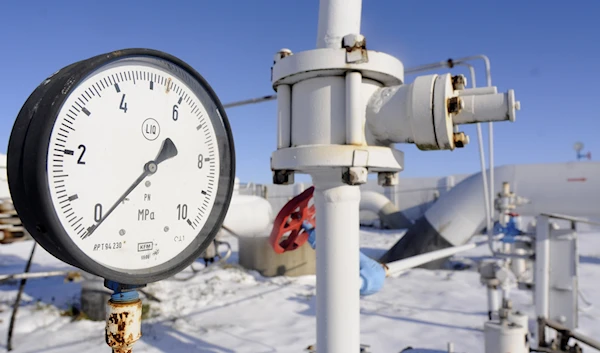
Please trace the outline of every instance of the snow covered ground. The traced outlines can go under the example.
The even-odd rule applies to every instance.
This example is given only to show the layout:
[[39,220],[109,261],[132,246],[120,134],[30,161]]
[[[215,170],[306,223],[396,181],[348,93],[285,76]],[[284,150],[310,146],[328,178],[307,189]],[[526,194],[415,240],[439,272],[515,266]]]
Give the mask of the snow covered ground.
[[[252,352],[303,352],[308,345],[315,344],[315,276],[307,276],[292,278],[265,278],[237,266],[235,252],[227,265],[210,267],[186,282],[170,279],[149,285],[147,291],[160,299],[161,303],[144,300],[150,306],[149,317],[143,323],[143,337],[134,347],[134,352]],[[454,342],[456,352],[483,352],[483,324],[486,319],[486,295],[477,273],[472,270],[458,271],[433,271],[415,269],[388,279],[382,292],[361,299],[361,343],[370,345],[372,353],[399,352],[410,345],[416,349],[411,352],[436,353],[446,352],[447,342]],[[110,352],[104,341],[104,322],[77,320],[61,315],[73,305],[79,306],[80,283],[64,283],[62,278],[28,280],[14,332],[12,352],[90,352]],[[592,337],[600,338],[600,281],[600,233],[580,234],[581,268],[580,287],[594,306],[580,313],[580,331]],[[26,242],[0,246],[0,272],[5,273],[22,272],[33,243]],[[391,246],[402,234],[397,232],[362,229],[361,234],[361,247],[366,254],[375,256]],[[17,287],[16,283],[0,285],[0,352],[6,351],[6,335]],[[38,247],[31,272],[70,268]],[[531,293],[516,290],[512,297],[516,307],[532,314]],[[459,256],[473,259],[487,255],[487,249],[482,247]],[[183,278],[192,272],[188,269],[175,277]],[[233,245],[237,244],[235,238],[229,238]]]

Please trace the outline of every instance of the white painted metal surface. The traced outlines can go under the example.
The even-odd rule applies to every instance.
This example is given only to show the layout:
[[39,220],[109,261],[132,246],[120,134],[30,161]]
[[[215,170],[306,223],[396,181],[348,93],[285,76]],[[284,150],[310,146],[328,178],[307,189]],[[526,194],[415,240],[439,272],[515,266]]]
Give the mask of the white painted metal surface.
[[365,123],[364,106],[362,100],[362,76],[360,72],[349,71],[346,75],[345,81],[346,87],[346,93],[345,98],[346,104],[345,108],[346,112],[346,144],[353,145],[361,145],[365,144],[365,140],[364,127]]
[[340,181],[341,170],[332,170],[312,174],[315,187],[314,197],[316,208],[317,230],[320,235],[316,239],[317,265],[317,352],[326,352],[335,353],[352,352],[358,350],[360,345],[360,305],[358,288],[360,288],[359,273],[359,213],[360,191],[358,187],[346,185]]
[[527,329],[521,326],[513,324],[506,321],[503,322],[489,321],[484,324],[485,353],[529,353],[529,348],[525,338],[527,334]]
[[550,230],[550,265],[549,269],[548,318],[558,322],[572,330],[578,329],[578,267],[577,234],[572,230],[568,229]]
[[268,235],[274,218],[274,214],[270,203],[265,199],[258,196],[233,194],[231,202],[223,224],[241,236],[261,236]]
[[318,30],[316,48],[332,48],[336,49],[341,48],[342,39],[345,35],[353,33],[360,33],[362,6],[362,0],[330,0],[326,1],[320,1],[319,11]]
[[[468,144],[468,136],[454,133],[452,118],[464,105],[453,88],[451,75],[434,75],[416,80],[417,85],[402,86],[404,78],[404,67],[399,60],[387,54],[366,49],[366,39],[360,34],[361,0],[320,0],[317,49],[296,53],[281,51],[276,55],[271,78],[275,91],[284,84],[291,87],[291,103],[286,96],[278,100],[279,131],[278,149],[272,153],[271,166],[276,184],[294,183],[293,172],[308,173],[313,177],[318,225],[317,254],[317,352],[344,353],[358,349],[360,336],[358,294],[354,294],[358,285],[358,238],[360,190],[357,185],[366,183],[368,172],[380,172],[385,182],[387,174],[403,170],[403,153],[393,148],[394,143],[416,143],[422,149],[450,149]],[[287,103],[290,107],[290,144],[287,148]],[[387,108],[380,112],[389,102],[396,110]],[[365,114],[368,104],[371,115]]]
[[461,124],[474,123],[482,121],[502,121],[507,120],[514,121],[516,113],[515,111],[519,109],[520,105],[515,99],[513,90],[508,90],[508,93],[502,93],[482,95],[468,95],[464,91],[460,94],[464,101],[464,108],[458,113],[454,119],[454,124]]
[[479,243],[471,243],[464,245],[438,250],[396,261],[386,264],[388,268],[388,275],[394,275],[401,272],[435,260],[447,257],[465,251],[472,249],[485,243],[481,242]]

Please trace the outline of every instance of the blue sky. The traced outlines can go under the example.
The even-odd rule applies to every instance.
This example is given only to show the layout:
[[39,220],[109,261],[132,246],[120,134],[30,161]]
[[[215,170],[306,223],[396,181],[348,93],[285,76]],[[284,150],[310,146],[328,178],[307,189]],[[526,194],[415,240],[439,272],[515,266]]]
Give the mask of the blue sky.
[[[430,1],[364,0],[363,5],[362,32],[367,38],[369,49],[387,52],[403,61],[406,67],[477,54],[487,54],[491,60],[493,82],[501,92],[513,87],[522,106],[515,123],[495,123],[496,165],[518,163],[560,162],[574,160],[573,142],[583,141],[594,157],[600,155],[598,92],[600,41],[600,2],[594,0],[569,2],[549,1]],[[70,0],[50,1],[2,0],[0,4],[0,78],[0,152],[5,153],[13,122],[26,98],[45,77],[64,66],[100,53],[131,47],[147,47],[168,52],[191,64],[207,79],[224,103],[271,94],[270,69],[274,53],[284,46],[296,52],[315,48],[319,0],[268,1],[264,0],[174,1],[74,1]],[[236,144],[238,176],[244,181],[269,182],[271,177],[269,158],[276,145],[276,102],[269,102],[227,110]],[[479,170],[478,152],[474,125],[463,129],[471,138],[471,144],[462,150],[422,152],[412,145],[398,145],[405,153],[406,168],[401,177],[440,176],[455,173],[471,173]],[[483,65],[476,62],[479,87],[485,84]],[[453,69],[451,73],[467,73],[462,69]],[[410,75],[405,78],[410,82],[416,76]]]

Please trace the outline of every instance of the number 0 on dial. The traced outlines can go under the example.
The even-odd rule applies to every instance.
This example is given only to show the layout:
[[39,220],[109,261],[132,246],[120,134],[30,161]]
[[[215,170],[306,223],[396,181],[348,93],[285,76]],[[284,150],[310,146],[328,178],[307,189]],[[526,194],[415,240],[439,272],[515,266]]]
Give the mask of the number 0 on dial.
[[169,54],[147,49],[127,49],[97,56],[65,67],[48,78],[31,94],[17,117],[10,139],[8,151],[8,170],[9,186],[15,207],[26,228],[45,249],[61,260],[107,279],[128,284],[142,284],[157,281],[174,274],[193,262],[214,238],[224,219],[231,198],[235,173],[234,148],[230,127],[221,103],[206,81],[187,64]]

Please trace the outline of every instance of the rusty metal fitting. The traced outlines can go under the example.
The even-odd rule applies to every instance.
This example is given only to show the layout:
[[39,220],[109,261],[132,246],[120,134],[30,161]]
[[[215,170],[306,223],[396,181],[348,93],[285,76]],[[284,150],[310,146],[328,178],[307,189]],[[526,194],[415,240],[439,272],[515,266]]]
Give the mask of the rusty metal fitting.
[[469,137],[463,132],[457,132],[453,134],[453,139],[455,147],[460,148],[462,148],[466,146],[469,142]]
[[346,63],[364,63],[368,62],[368,53],[366,49],[366,39],[363,35],[359,34],[349,34],[344,36],[342,40],[342,47],[346,49]]
[[106,322],[105,335],[106,343],[113,349],[113,353],[131,353],[133,344],[141,338],[142,304],[141,299],[128,302],[119,302],[108,299],[106,310]]
[[464,90],[467,84],[467,80],[465,76],[461,74],[459,75],[452,76],[452,85],[454,90]]
[[368,172],[366,168],[362,167],[349,167],[344,170],[342,174],[342,178],[343,182],[349,185],[357,185],[366,184],[368,177]]
[[349,34],[345,36],[344,36],[342,40],[342,46],[348,50],[346,51],[349,51],[355,48],[366,48],[366,39],[363,35],[359,34]]
[[447,110],[449,114],[458,114],[463,108],[464,110],[464,100],[460,97],[452,97],[447,100]]
[[292,51],[290,49],[284,48],[282,49],[280,49],[274,56],[274,63],[275,63],[281,59],[288,56],[293,55]]
[[287,185],[294,184],[294,172],[289,170],[274,170],[273,173],[273,184],[278,185]]

